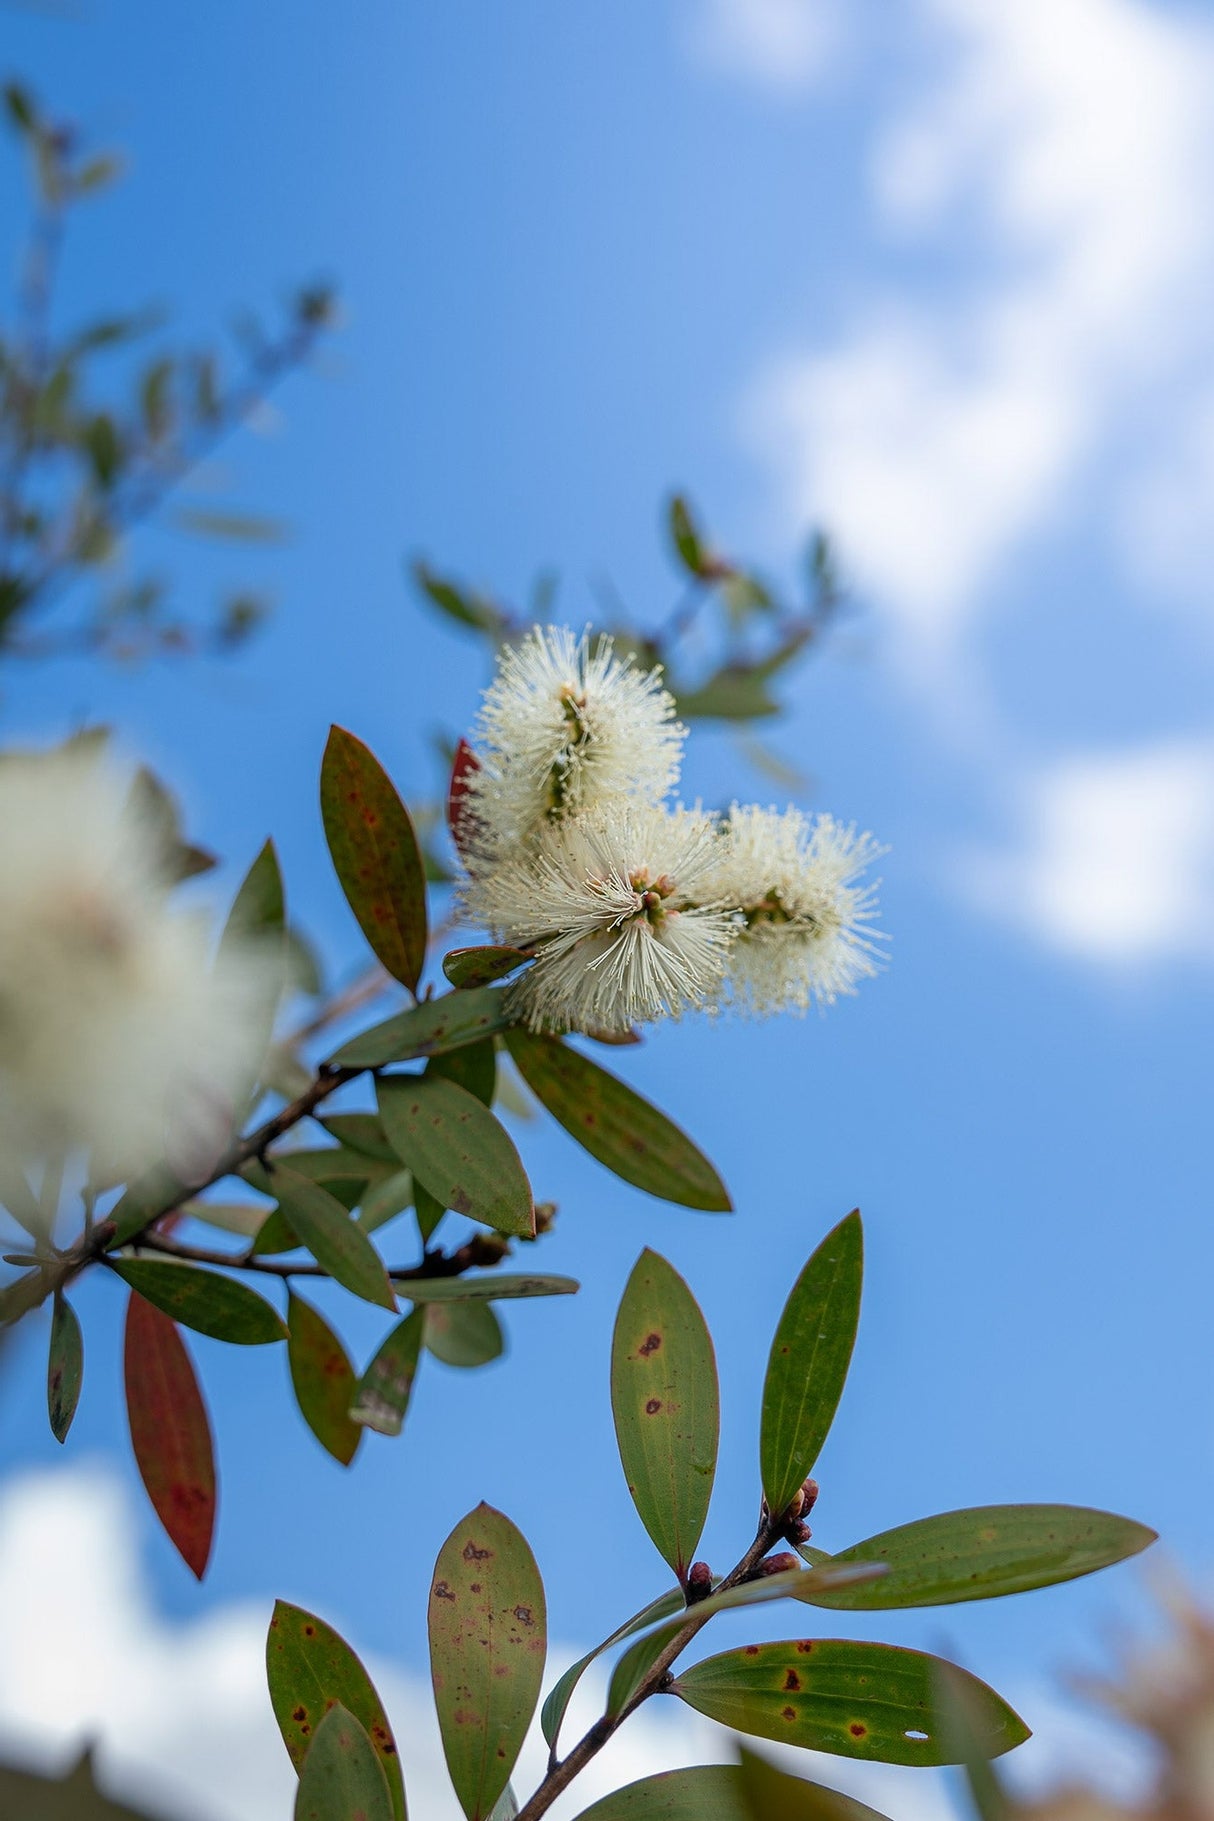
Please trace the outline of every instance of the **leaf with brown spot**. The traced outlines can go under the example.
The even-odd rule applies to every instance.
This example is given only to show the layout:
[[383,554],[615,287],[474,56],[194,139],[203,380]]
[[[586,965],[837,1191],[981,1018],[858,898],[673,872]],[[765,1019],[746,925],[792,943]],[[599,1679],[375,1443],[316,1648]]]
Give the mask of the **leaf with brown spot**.
[[468,1821],[487,1821],[509,1780],[537,1703],[542,1680],[546,1647],[546,1613],[543,1585],[531,1551],[524,1537],[504,1515],[483,1503],[456,1526],[439,1553],[430,1597],[429,1634],[434,1695],[449,1773]]
[[427,912],[424,868],[418,843],[407,811],[385,771],[364,744],[346,730],[332,727],[321,772],[321,805],[326,838],[337,875],[347,899],[372,950],[388,972],[415,992],[426,960]]
[[267,1344],[286,1339],[287,1328],[275,1309],[261,1296],[240,1281],[215,1271],[167,1259],[113,1258],[110,1268],[145,1298],[181,1324],[210,1337],[233,1344]]
[[310,1612],[280,1600],[275,1606],[266,1641],[266,1665],[271,1702],[285,1745],[298,1774],[326,1713],[338,1703],[352,1714],[369,1737],[386,1775],[395,1821],[405,1821],[406,1809],[402,1774],[396,1745],[383,1705],[360,1659],[333,1628]]
[[613,1338],[611,1377],[612,1408],[622,1465],[633,1501],[650,1537],[682,1583],[685,1579],[706,1519],[714,1479],[719,1435],[719,1402],[715,1354],[704,1318],[686,1283],[663,1258],[647,1248],[631,1274],[619,1308]]
[[343,1466],[351,1462],[362,1438],[363,1428],[351,1419],[349,1412],[356,1394],[357,1380],[345,1349],[315,1308],[292,1293],[288,1305],[288,1358],[293,1389],[302,1415],[321,1445]]
[[1156,1533],[1140,1523],[1099,1510],[1063,1505],[1023,1505],[974,1508],[932,1516],[879,1534],[832,1556],[835,1565],[882,1562],[888,1571],[879,1581],[827,1590],[812,1603],[840,1610],[882,1610],[935,1605],[1004,1596],[1065,1581],[1105,1568],[1143,1550],[1156,1540]]
[[134,1292],[127,1307],[124,1343],[125,1392],[133,1453],[143,1482],[162,1526],[193,1573],[201,1580],[210,1557],[216,1510],[216,1484],[212,1438],[208,1416],[190,1357],[173,1321]]
[[394,1808],[382,1764],[365,1730],[341,1704],[332,1707],[321,1721],[302,1770],[293,1813],[295,1821],[393,1821]]
[[74,1417],[81,1388],[83,1369],[83,1343],[79,1319],[60,1291],[55,1294],[48,1361],[47,1392],[50,1427],[57,1441],[64,1443]]
[[565,1130],[616,1176],[656,1197],[705,1211],[728,1212],[733,1207],[726,1189],[712,1164],[677,1126],[620,1080],[560,1040],[511,1027],[505,1034],[507,1048],[528,1087]]
[[763,1490],[772,1512],[783,1512],[814,1465],[831,1426],[844,1387],[858,1326],[863,1269],[863,1236],[859,1212],[854,1210],[829,1233],[805,1266],[785,1305],[771,1348],[762,1397],[760,1459]]
[[498,1120],[474,1095],[454,1082],[437,1076],[392,1076],[378,1082],[379,1109],[384,1128],[399,1157],[414,1176],[441,1204],[502,1232],[523,1237],[534,1237],[535,1221],[530,1185],[514,1144]]
[[[670,1690],[699,1712],[742,1733],[857,1759],[932,1767],[957,1761],[940,1709],[938,1694],[939,1659],[918,1651],[846,1639],[798,1639],[743,1647],[711,1657],[678,1674]],[[1002,1698],[969,1673],[954,1668],[952,1675],[963,1682],[984,1753],[993,1758],[1028,1738],[1030,1731]],[[802,1686],[788,1688],[788,1671],[794,1670]]]

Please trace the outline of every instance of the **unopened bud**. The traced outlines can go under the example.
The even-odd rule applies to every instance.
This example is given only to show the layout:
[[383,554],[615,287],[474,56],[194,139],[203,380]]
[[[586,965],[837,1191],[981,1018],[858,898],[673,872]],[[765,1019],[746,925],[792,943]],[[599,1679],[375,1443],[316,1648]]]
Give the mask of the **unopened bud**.
[[688,1605],[697,1603],[707,1597],[713,1591],[713,1578],[711,1569],[705,1561],[700,1560],[692,1564],[688,1574],[686,1589],[686,1597]]
[[541,1202],[534,1205],[536,1237],[548,1231],[554,1222],[557,1212],[557,1204],[553,1202]]
[[790,1552],[784,1551],[767,1556],[759,1565],[759,1574],[765,1577],[801,1568],[802,1564],[798,1558]]
[[803,1500],[800,1515],[805,1516],[812,1510],[819,1496],[820,1489],[817,1481],[810,1477],[805,1480],[801,1489]]
[[785,1526],[784,1533],[786,1540],[798,1546],[808,1542],[812,1534],[810,1526],[798,1518]]

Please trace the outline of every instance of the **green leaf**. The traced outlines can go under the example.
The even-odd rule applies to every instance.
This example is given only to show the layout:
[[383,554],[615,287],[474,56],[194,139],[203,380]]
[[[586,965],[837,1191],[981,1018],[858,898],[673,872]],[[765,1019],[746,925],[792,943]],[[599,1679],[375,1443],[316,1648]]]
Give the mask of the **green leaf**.
[[213,1445],[208,1417],[190,1357],[171,1318],[133,1292],[127,1308],[124,1343],[125,1392],[132,1445],[138,1469],[152,1504],[168,1536],[198,1580],[202,1578],[210,1555],[215,1521],[216,1491]]
[[425,1305],[425,1324],[424,1339],[427,1349],[445,1364],[459,1368],[478,1368],[501,1356],[505,1347],[499,1321],[488,1303],[471,1301],[454,1303],[433,1303]]
[[740,1781],[748,1821],[886,1821],[886,1817],[853,1798],[784,1772],[743,1746],[740,1751]]
[[454,991],[387,1019],[346,1042],[329,1061],[332,1068],[379,1068],[392,1063],[428,1057],[458,1048],[507,1029],[510,1019],[505,1007],[506,993],[498,988]]
[[400,1283],[400,1293],[417,1303],[454,1303],[472,1300],[502,1300],[572,1294],[580,1289],[579,1281],[564,1276],[515,1273],[493,1273],[481,1275],[438,1276],[412,1278]]
[[416,1308],[392,1329],[359,1381],[350,1412],[351,1421],[385,1435],[394,1436],[400,1433],[409,1402],[418,1364],[425,1323],[425,1312]]
[[77,1316],[62,1294],[56,1291],[54,1302],[48,1362],[47,1392],[50,1427],[56,1440],[63,1443],[72,1424],[80,1393],[83,1370],[83,1343],[80,1325]]
[[328,1114],[320,1122],[324,1129],[347,1150],[363,1153],[369,1157],[395,1166],[398,1160],[384,1133],[382,1123],[375,1114],[368,1112]]
[[320,1186],[278,1163],[272,1175],[285,1217],[294,1233],[328,1274],[354,1295],[395,1312],[397,1305],[383,1262],[365,1233],[350,1218],[341,1203]]
[[438,1077],[396,1076],[378,1081],[379,1108],[384,1127],[401,1161],[441,1204],[502,1232],[528,1238],[535,1235],[535,1218],[530,1186],[515,1146],[503,1127],[475,1097],[455,1083]]
[[237,893],[225,926],[223,940],[243,942],[267,936],[278,937],[284,929],[285,899],[281,871],[273,841],[267,840],[254,860]]
[[298,1774],[309,1756],[325,1715],[338,1704],[357,1720],[371,1741],[387,1780],[396,1821],[404,1821],[405,1803],[402,1776],[395,1741],[381,1701],[360,1659],[334,1629],[310,1612],[280,1600],[275,1605],[266,1641],[266,1664],[270,1699],[286,1748]]
[[659,1551],[683,1584],[706,1520],[714,1480],[719,1436],[719,1404],[715,1355],[704,1317],[685,1282],[664,1259],[649,1249],[642,1253],[623,1293],[613,1336],[611,1390],[615,1428],[626,1481],[641,1520]]
[[44,1301],[49,1291],[49,1285],[42,1269],[36,1268],[26,1272],[0,1287],[0,1328],[15,1324]]
[[[744,1733],[863,1760],[931,1766],[955,1761],[943,1731],[937,1696],[938,1659],[918,1651],[851,1640],[799,1639],[747,1646],[711,1657],[679,1674],[670,1691],[707,1716]],[[1013,1748],[1029,1737],[1029,1729],[995,1691],[958,1669],[966,1687],[984,1750],[992,1757]]]
[[686,1608],[682,1589],[675,1588],[658,1597],[613,1632],[610,1636],[567,1669],[546,1697],[541,1713],[541,1727],[546,1743],[555,1748],[561,1724],[573,1694],[585,1671],[602,1652],[658,1621],[684,1612]]
[[883,1562],[889,1571],[880,1581],[827,1591],[813,1603],[834,1609],[864,1611],[937,1605],[1002,1596],[1054,1584],[1088,1574],[1135,1555],[1157,1539],[1154,1530],[1128,1519],[1094,1509],[1049,1504],[992,1506],[955,1511],[906,1524],[861,1542],[831,1557],[835,1564]]
[[599,1161],[620,1178],[659,1198],[706,1211],[731,1211],[730,1197],[711,1163],[675,1125],[617,1078],[559,1040],[511,1028],[506,1037],[507,1048],[526,1084],[557,1121]]
[[483,1503],[456,1526],[440,1550],[429,1601],[429,1637],[435,1701],[449,1774],[468,1821],[486,1821],[509,1780],[538,1700],[546,1653],[546,1615],[543,1585],[533,1555],[524,1537],[504,1515]]
[[944,1737],[948,1742],[949,1756],[961,1765],[976,1821],[1014,1821],[1019,1810],[985,1751],[980,1716],[974,1712],[972,1698],[955,1665],[942,1660],[937,1665],[936,1696]]
[[601,1798],[579,1816],[577,1821],[753,1821],[745,1797],[741,1771],[735,1765],[707,1765],[657,1773],[636,1781]]
[[816,1589],[876,1578],[885,1572],[882,1567],[867,1564],[840,1569],[832,1562],[815,1570],[794,1569],[768,1574],[729,1589],[722,1588],[672,1616],[630,1647],[617,1662],[610,1683],[606,1712],[614,1718],[629,1704],[657,1659],[691,1619],[701,1626],[721,1611],[757,1605],[788,1597],[810,1602]]
[[749,720],[767,718],[780,712],[779,704],[768,693],[765,675],[756,667],[727,666],[718,672],[699,689],[677,694],[677,705],[680,716],[689,719]]
[[232,511],[215,511],[182,507],[175,514],[177,524],[183,529],[199,535],[248,543],[276,544],[286,542],[287,529],[283,521],[264,516]]
[[442,963],[443,974],[456,989],[482,988],[515,972],[534,958],[531,954],[511,947],[486,945],[454,949],[444,956]]
[[482,631],[493,632],[498,629],[502,616],[491,601],[437,574],[424,561],[418,560],[413,565],[412,571],[415,582],[424,595],[448,617],[460,623]]
[[222,1203],[203,1200],[195,1200],[184,1203],[180,1212],[218,1230],[249,1239],[255,1238],[264,1225],[271,1210],[265,1206],[248,1203]]
[[388,776],[366,746],[345,730],[335,727],[331,730],[322,765],[321,803],[325,832],[333,863],[347,900],[372,950],[390,974],[415,992],[425,963],[427,939],[426,887],[421,855],[410,818]]
[[853,1211],[829,1234],[808,1261],[785,1305],[771,1348],[763,1392],[760,1449],[763,1491],[773,1514],[783,1512],[811,1470],[829,1430],[843,1390],[858,1325],[863,1266],[863,1237],[859,1212]]
[[262,1297],[242,1283],[213,1270],[162,1260],[111,1258],[111,1267],[131,1288],[182,1325],[215,1339],[241,1345],[266,1344],[286,1339],[288,1330],[275,1309]]
[[394,1809],[383,1766],[365,1730],[339,1703],[322,1718],[301,1772],[294,1810],[294,1821],[393,1821]]
[[350,1465],[362,1438],[362,1426],[352,1421],[349,1413],[356,1394],[357,1382],[350,1360],[340,1342],[316,1309],[291,1293],[288,1308],[288,1357],[293,1387],[301,1413],[321,1445],[342,1465]]
[[107,1243],[112,1248],[128,1243],[160,1214],[179,1200],[184,1187],[164,1168],[155,1168],[129,1185],[109,1214],[108,1221],[114,1228],[113,1238]]
[[428,1077],[437,1077],[454,1082],[470,1093],[486,1107],[492,1107],[496,1086],[497,1063],[495,1042],[491,1039],[487,1039],[430,1058],[423,1073]]
[[675,495],[668,504],[668,528],[674,549],[685,569],[695,578],[702,579],[711,571],[705,549],[704,542],[688,501],[682,495]]
[[360,1197],[357,1223],[367,1234],[376,1231],[410,1206],[414,1198],[414,1187],[411,1172],[398,1168],[381,1181],[367,1188]]

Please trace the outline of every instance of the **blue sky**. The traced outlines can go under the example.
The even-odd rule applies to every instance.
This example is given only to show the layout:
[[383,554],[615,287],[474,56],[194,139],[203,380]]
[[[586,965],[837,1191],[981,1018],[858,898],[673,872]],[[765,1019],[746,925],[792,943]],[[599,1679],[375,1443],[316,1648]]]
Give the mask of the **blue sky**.
[[[722,1567],[752,1518],[757,1394],[770,1331],[794,1274],[828,1226],[857,1202],[866,1214],[870,1270],[859,1350],[837,1432],[823,1455],[817,1537],[827,1548],[952,1505],[1037,1497],[1111,1506],[1155,1524],[1187,1574],[1209,1578],[1209,1187],[1197,1140],[1206,1114],[1214,884],[1210,492],[1214,480],[1209,129],[1214,39],[1204,10],[1129,0],[1027,0],[1017,9],[917,0],[897,14],[810,0],[483,4],[163,8],[95,0],[69,15],[3,12],[4,64],[130,159],[129,181],[80,220],[62,293],[71,315],[151,295],[192,335],[314,273],[339,282],[345,325],[320,363],[199,479],[208,503],[238,501],[291,519],[291,543],[256,557],[147,536],[196,608],[227,580],[264,579],[279,603],[267,633],[238,660],[124,673],[71,663],[12,677],[1,705],[8,736],[57,733],[84,714],[110,719],[183,790],[195,835],[224,851],[232,882],[268,831],[280,842],[293,904],[339,968],[357,960],[356,935],[325,861],[314,788],[326,727],[336,719],[369,741],[408,792],[430,789],[429,732],[469,721],[484,677],[477,652],[421,612],[401,584],[401,556],[416,552],[521,598],[541,565],[562,573],[561,612],[581,624],[607,575],[640,618],[666,610],[674,584],[657,533],[661,497],[686,486],[725,542],[785,574],[811,521],[836,530],[858,610],[800,682],[778,744],[814,782],[808,798],[890,843],[882,895],[891,969],[821,1021],[664,1031],[620,1068],[706,1142],[740,1211],[721,1221],[646,1202],[538,1123],[520,1135],[535,1184],[563,1207],[546,1261],[585,1280],[579,1301],[510,1312],[511,1357],[480,1376],[433,1370],[398,1444],[375,1443],[343,1477],[290,1414],[282,1360],[197,1345],[219,1432],[224,1502],[213,1571],[198,1590],[135,1501],[117,1401],[117,1299],[108,1283],[81,1294],[89,1351],[85,1403],[62,1458],[26,1381],[0,1389],[9,1507],[67,1525],[83,1499],[116,1519],[148,1582],[146,1621],[108,1676],[172,1625],[166,1664],[200,1662],[199,1631],[279,1592],[318,1608],[406,1678],[423,1668],[424,1589],[442,1535],[482,1495],[510,1510],[537,1547],[557,1636],[588,1644],[662,1582],[615,1464],[605,1383],[611,1311],[641,1245],[664,1250],[700,1293],[719,1343],[727,1436],[706,1553]],[[1149,1611],[1134,1569],[1010,1603],[883,1620],[876,1636],[959,1651],[970,1666],[1056,1719],[1050,1676],[1098,1654],[1108,1620]],[[723,736],[696,730],[685,784],[708,797],[772,795]],[[30,1729],[18,1665],[35,1644],[11,1630],[0,1642],[0,1712]],[[879,1789],[900,1814],[943,1815],[943,1796],[904,1777]],[[369,1352],[377,1324],[339,1296],[344,1331]],[[0,211],[15,220],[16,158],[0,161]],[[233,1793],[198,1821],[263,1813]]]

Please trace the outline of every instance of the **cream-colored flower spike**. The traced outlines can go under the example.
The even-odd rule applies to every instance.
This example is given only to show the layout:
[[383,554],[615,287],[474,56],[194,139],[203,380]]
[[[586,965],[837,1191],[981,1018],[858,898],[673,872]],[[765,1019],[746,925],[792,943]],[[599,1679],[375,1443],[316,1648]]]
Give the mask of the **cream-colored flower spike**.
[[686,729],[676,720],[674,699],[661,683],[659,670],[641,671],[632,660],[617,657],[609,637],[577,636],[566,627],[535,627],[519,645],[502,649],[496,675],[486,692],[474,735],[480,770],[470,778],[468,811],[482,865],[507,856],[553,821],[621,798],[661,803],[677,781]]
[[858,981],[879,971],[881,936],[870,928],[876,915],[875,886],[858,884],[860,874],[884,851],[871,837],[822,814],[812,821],[793,807],[785,811],[733,804],[717,849],[717,862],[704,880],[703,890],[739,909],[745,928],[729,954],[728,997],[736,1009],[760,1016],[785,1011],[806,1011],[812,1002],[833,1003],[838,995],[854,992]]
[[537,960],[512,990],[519,1015],[533,1030],[596,1030],[617,1033],[639,1024],[715,1003],[729,947],[737,932],[730,913],[711,902],[702,888],[719,840],[714,819],[700,812],[625,803],[605,804],[570,820],[549,825],[538,851],[471,880],[465,895],[468,916],[512,945],[536,947]]
[[6,755],[0,762],[0,1144],[8,1161],[29,1164],[65,1154],[86,1153],[93,1181],[118,1181],[168,1156],[195,1162],[227,1140],[236,1096],[247,1091],[260,1063],[257,1030],[276,987],[257,955],[226,953],[222,967],[212,965],[207,927],[195,914],[178,914],[169,906],[157,833],[131,810],[125,780],[94,753],[71,747],[37,755]]

